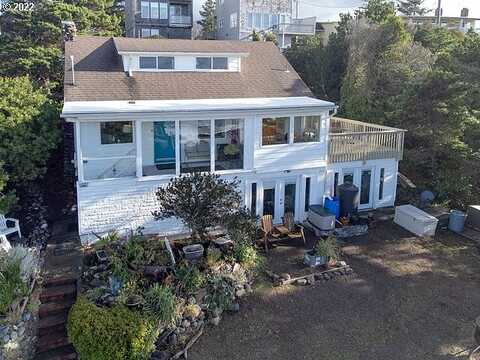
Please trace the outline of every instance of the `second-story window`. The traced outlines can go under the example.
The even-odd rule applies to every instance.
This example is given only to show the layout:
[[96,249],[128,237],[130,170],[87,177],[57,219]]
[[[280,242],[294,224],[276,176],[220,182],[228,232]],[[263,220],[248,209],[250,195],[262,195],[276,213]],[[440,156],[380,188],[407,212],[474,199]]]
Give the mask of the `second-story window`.
[[164,2],[160,2],[159,5],[159,18],[162,19],[168,19],[168,4]]
[[277,118],[264,118],[262,121],[262,145],[289,144],[289,131],[290,117],[279,117]]
[[226,57],[197,57],[196,60],[196,69],[201,70],[228,70],[228,58]]
[[141,1],[141,17],[144,18],[150,18],[150,2],[148,1]]
[[158,2],[154,1],[153,1],[151,2],[150,3],[150,18],[154,19],[158,19],[159,17],[159,6]]
[[318,142],[320,139],[320,125],[321,121],[320,116],[296,116],[294,119],[294,143],[311,142]]

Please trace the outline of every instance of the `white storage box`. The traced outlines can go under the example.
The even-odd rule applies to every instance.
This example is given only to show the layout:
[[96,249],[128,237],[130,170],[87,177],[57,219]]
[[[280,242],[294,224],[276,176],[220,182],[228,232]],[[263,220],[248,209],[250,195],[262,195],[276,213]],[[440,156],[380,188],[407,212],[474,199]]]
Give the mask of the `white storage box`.
[[321,205],[311,205],[309,208],[308,217],[308,221],[312,224],[317,228],[324,231],[329,230],[333,230],[335,227],[335,214],[334,214],[327,210]]
[[438,219],[419,209],[411,205],[404,205],[395,207],[395,213],[394,222],[404,228],[418,236],[434,236],[438,222]]

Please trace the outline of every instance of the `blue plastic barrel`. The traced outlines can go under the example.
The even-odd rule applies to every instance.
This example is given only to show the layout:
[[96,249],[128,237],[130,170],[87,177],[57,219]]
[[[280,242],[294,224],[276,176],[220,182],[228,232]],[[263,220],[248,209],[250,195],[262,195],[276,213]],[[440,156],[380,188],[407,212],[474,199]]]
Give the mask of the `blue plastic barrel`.
[[335,197],[326,197],[324,203],[324,208],[328,210],[336,216],[336,220],[340,218],[340,202],[339,198]]
[[465,213],[458,210],[452,210],[450,213],[449,220],[449,224],[448,226],[449,230],[453,231],[454,232],[459,233],[463,232],[464,228],[465,221],[467,216]]

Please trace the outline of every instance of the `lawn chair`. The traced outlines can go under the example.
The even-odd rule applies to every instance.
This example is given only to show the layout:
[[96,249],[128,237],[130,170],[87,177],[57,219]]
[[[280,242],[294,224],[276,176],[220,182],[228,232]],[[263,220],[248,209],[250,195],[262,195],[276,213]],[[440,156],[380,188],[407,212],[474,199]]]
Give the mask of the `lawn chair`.
[[283,221],[284,227],[288,228],[288,233],[285,235],[292,239],[298,238],[302,238],[304,243],[304,245],[306,245],[306,241],[304,233],[304,228],[301,224],[296,224],[294,218],[294,214],[290,212],[286,212],[284,216]]
[[[6,218],[4,215],[0,214],[0,247],[6,249],[10,247],[10,245],[6,236],[14,233],[18,233],[18,234],[21,239],[21,233],[19,224],[19,220],[11,218]],[[14,223],[14,227],[8,227],[8,222]]]
[[261,229],[263,233],[263,237],[264,241],[265,251],[268,252],[268,243],[279,239],[281,235],[281,234],[275,227],[274,228],[272,215],[264,215],[261,219]]

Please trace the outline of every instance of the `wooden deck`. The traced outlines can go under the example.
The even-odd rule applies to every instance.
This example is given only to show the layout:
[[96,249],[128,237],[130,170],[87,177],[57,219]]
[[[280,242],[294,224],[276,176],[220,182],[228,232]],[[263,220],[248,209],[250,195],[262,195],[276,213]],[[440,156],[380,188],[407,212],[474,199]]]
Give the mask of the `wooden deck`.
[[405,130],[378,125],[370,124],[358,121],[334,117],[331,120],[329,132],[329,142],[328,157],[330,163],[357,161],[394,158],[400,161],[403,157],[403,147]]

